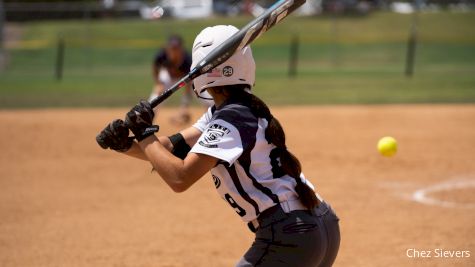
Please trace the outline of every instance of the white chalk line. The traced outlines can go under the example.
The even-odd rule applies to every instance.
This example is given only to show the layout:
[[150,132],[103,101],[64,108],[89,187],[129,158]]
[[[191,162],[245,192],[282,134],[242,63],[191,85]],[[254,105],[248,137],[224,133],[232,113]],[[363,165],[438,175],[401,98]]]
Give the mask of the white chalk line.
[[411,200],[423,204],[440,206],[450,208],[469,208],[467,209],[475,208],[475,203],[464,203],[442,200],[435,198],[430,196],[431,193],[461,189],[471,188],[475,188],[475,180],[452,180],[437,184],[414,191],[411,196]]

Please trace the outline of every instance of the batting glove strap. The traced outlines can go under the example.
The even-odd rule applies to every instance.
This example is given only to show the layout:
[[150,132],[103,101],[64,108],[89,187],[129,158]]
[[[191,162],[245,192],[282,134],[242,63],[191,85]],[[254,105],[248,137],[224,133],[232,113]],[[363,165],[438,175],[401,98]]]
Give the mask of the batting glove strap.
[[151,125],[151,126],[141,129],[135,129],[131,131],[133,131],[135,135],[135,139],[139,142],[152,135],[159,131],[159,126],[157,125]]

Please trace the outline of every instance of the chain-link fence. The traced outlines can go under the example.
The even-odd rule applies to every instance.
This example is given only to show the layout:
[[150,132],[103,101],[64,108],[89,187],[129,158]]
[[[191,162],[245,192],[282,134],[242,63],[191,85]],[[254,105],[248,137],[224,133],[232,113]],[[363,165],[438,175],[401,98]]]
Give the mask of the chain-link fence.
[[[413,41],[413,81],[406,77],[408,52],[408,42],[414,22],[413,15],[382,11],[374,12],[366,16],[347,16],[331,15],[300,17],[293,16],[255,42],[253,48],[258,68],[256,89],[264,97],[276,103],[355,103],[451,101],[473,101],[475,65],[475,50],[474,13],[470,11],[444,11],[422,11],[417,21],[417,35]],[[182,20],[167,18],[156,20],[146,20],[135,18],[110,18],[94,19],[90,17],[72,20],[50,20],[39,22],[9,22],[4,30],[6,38],[3,46],[5,51],[4,70],[0,75],[0,105],[4,107],[67,105],[125,105],[147,96],[152,86],[151,66],[154,55],[171,33],[184,36],[186,48],[190,49],[195,36],[204,27],[217,24],[231,24],[241,27],[250,20],[250,16],[224,17],[218,16],[204,19]],[[274,94],[278,89],[286,94]]]

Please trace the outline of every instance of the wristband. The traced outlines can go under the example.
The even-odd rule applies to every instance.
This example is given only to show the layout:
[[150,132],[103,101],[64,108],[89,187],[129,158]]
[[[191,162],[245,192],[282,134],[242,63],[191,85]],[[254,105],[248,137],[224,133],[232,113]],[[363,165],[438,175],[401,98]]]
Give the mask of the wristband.
[[173,145],[172,154],[181,159],[185,159],[188,153],[191,149],[191,148],[186,142],[182,134],[178,133],[168,137],[172,144]]

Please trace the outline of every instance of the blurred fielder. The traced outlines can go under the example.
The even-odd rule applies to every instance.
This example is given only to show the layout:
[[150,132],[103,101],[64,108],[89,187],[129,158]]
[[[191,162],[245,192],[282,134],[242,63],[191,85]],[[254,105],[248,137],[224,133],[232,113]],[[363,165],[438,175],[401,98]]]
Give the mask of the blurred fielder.
[[[189,53],[184,49],[183,40],[179,35],[171,35],[168,39],[166,46],[159,50],[154,59],[152,69],[152,73],[155,84],[152,92],[149,98],[150,101],[158,96],[165,90],[170,87],[182,77],[189,72],[192,63],[192,59]],[[189,108],[192,100],[192,96],[193,92],[189,83],[182,89],[184,89],[180,106],[180,110],[176,117],[171,118],[172,122],[176,124],[187,124],[191,119]],[[200,101],[208,107],[211,104],[205,101]],[[157,107],[154,112],[158,112]]]

